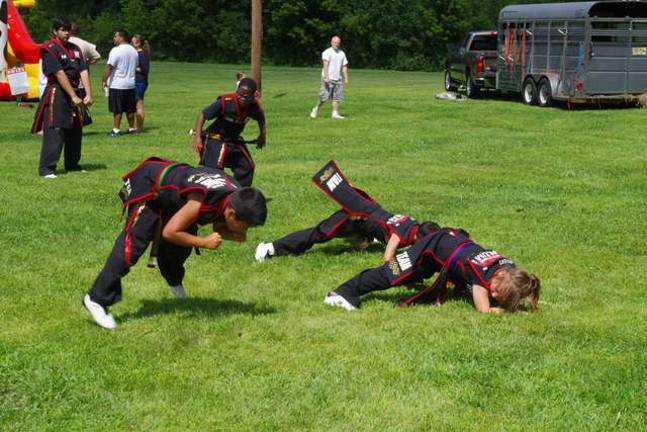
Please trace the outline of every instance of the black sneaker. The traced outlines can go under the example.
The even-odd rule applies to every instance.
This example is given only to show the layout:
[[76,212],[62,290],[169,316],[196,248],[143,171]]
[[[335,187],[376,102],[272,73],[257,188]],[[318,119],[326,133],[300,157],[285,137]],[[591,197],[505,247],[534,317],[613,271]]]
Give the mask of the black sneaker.
[[121,131],[115,131],[113,130],[107,134],[109,135],[107,136],[112,137],[118,137],[122,135],[123,135]]

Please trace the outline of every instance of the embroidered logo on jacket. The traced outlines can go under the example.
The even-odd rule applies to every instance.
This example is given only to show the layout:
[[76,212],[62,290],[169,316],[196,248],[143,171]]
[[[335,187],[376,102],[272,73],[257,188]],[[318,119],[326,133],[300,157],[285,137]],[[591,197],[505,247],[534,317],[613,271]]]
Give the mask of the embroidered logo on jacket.
[[[220,174],[200,173],[191,175],[188,179],[188,182],[198,184],[203,186],[209,189],[216,189],[221,188],[226,186],[230,183],[227,178]],[[232,183],[231,187],[235,187]]]
[[388,219],[387,224],[393,226],[397,227],[401,224],[406,222],[409,218],[407,216],[403,215],[395,215]]
[[482,252],[471,258],[471,261],[478,266],[482,267],[486,267],[499,260],[503,258],[500,254],[493,250],[489,250],[491,251],[486,251]]
[[331,168],[326,169],[319,179],[321,183],[323,183],[327,181],[335,172],[334,168],[330,167]]
[[404,272],[411,268],[412,266],[411,260],[407,252],[402,253],[395,256],[401,271]]
[[337,186],[343,182],[343,178],[341,177],[339,173],[335,173],[333,177],[329,179],[326,183],[327,188],[332,192]]

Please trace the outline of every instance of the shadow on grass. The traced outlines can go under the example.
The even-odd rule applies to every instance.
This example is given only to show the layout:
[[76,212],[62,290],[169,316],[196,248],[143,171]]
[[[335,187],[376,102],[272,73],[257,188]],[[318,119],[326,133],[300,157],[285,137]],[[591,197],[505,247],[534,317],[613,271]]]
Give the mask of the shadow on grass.
[[266,306],[262,307],[258,306],[254,303],[246,303],[235,300],[219,300],[208,298],[194,298],[196,297],[182,300],[174,299],[148,300],[143,300],[141,306],[137,311],[120,316],[120,321],[127,321],[133,319],[139,319],[147,317],[178,312],[184,312],[189,315],[214,316],[220,316],[236,314],[248,314],[253,316],[273,314],[277,312],[275,308]]
[[[103,170],[107,169],[107,165],[103,164],[81,164],[82,170],[90,172],[90,171],[94,171]],[[65,171],[62,173],[66,174],[70,174],[79,173],[79,170],[72,170],[70,171]]]
[[[568,111],[581,111],[604,110],[630,109],[639,107],[636,102],[614,101],[599,101],[588,103],[573,103],[569,105],[566,101],[561,101],[553,100],[550,108],[558,109]],[[520,94],[511,92],[482,91],[478,97],[474,100],[491,100],[506,101],[523,105],[523,102]],[[460,93],[464,96],[463,92]]]
[[339,255],[347,253],[359,252],[374,253],[383,253],[385,246],[379,243],[370,243],[367,247],[363,249],[355,247],[349,242],[344,242],[346,243],[323,245],[325,246],[315,246],[311,252],[322,253],[328,255]]
[[[379,292],[375,292],[367,295],[362,299],[362,302],[372,301],[387,302],[391,303],[395,307],[402,301],[414,295],[425,287],[423,284],[417,284],[415,285],[406,287],[408,291],[404,292],[400,291],[396,292],[389,292],[389,290]],[[451,292],[443,302],[444,303],[450,303],[459,302],[469,304],[470,302],[469,298],[460,294],[452,295]],[[434,302],[430,302],[426,303],[419,303],[419,305],[426,306],[434,306]]]

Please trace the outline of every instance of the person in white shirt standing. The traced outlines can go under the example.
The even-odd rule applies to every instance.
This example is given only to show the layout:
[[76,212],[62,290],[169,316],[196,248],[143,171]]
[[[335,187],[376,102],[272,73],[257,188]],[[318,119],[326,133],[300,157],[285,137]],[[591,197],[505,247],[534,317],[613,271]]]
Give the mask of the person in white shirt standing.
[[348,84],[348,62],[345,53],[340,49],[341,39],[336,35],[331,38],[331,47],[322,52],[322,61],[323,65],[321,77],[321,84],[318,104],[312,110],[310,114],[311,119],[318,116],[320,108],[326,101],[330,99],[332,103],[332,113],[331,117],[334,119],[341,119],[345,118],[339,112],[339,104],[343,99],[343,88],[344,84]]
[[118,31],[114,33],[113,40],[115,46],[110,52],[105,70],[102,79],[103,88],[109,87],[109,111],[113,113],[113,127],[108,136],[115,137],[122,135],[120,127],[123,112],[126,113],[129,127],[127,133],[132,133],[136,132],[135,123],[136,102],[135,91],[136,69],[138,65],[139,57],[136,49],[128,43],[129,39],[128,34],[124,31]]

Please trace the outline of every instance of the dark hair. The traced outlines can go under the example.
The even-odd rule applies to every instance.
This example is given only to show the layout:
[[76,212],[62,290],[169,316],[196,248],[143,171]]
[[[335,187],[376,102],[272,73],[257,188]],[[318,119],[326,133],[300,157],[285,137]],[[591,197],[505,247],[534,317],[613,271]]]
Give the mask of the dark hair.
[[71,35],[76,36],[78,35],[80,30],[78,26],[75,22],[72,22],[69,30]]
[[52,24],[52,30],[57,30],[61,29],[68,30],[68,32],[71,28],[71,24],[70,22],[67,18],[63,17],[57,17],[53,19]]
[[417,233],[417,238],[421,238],[427,235],[440,229],[440,227],[437,223],[430,221],[419,223]]
[[118,30],[114,32],[125,40],[123,41],[129,41],[129,36],[127,31],[123,30]]
[[242,87],[246,87],[250,89],[252,92],[256,92],[258,88],[255,80],[251,78],[246,77],[241,79],[239,83],[238,88]]
[[257,189],[249,187],[245,187],[235,191],[231,196],[228,204],[236,213],[236,217],[239,221],[244,222],[251,226],[259,226],[265,223],[267,215],[267,209],[266,200],[263,194]]

